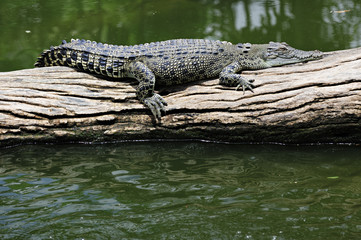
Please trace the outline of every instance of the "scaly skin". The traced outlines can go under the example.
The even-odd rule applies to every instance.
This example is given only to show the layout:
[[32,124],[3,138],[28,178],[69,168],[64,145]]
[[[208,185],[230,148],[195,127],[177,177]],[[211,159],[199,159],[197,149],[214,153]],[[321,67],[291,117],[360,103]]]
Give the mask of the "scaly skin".
[[284,43],[271,42],[267,44],[253,44],[247,43],[234,45],[229,42],[197,39],[182,39],[157,42],[131,46],[119,46],[76,39],[68,43],[64,41],[61,45],[43,51],[35,64],[36,67],[53,66],[70,66],[86,72],[103,75],[114,78],[136,78],[139,82],[137,89],[137,96],[142,103],[146,105],[157,119],[161,119],[161,111],[165,111],[166,102],[161,96],[154,92],[155,83],[162,85],[174,85],[199,80],[219,77],[221,84],[228,86],[235,86],[237,90],[242,87],[243,93],[247,89],[253,91],[253,80],[249,80],[238,74],[245,69],[260,69],[319,59],[324,55],[319,51],[303,51],[295,49]]

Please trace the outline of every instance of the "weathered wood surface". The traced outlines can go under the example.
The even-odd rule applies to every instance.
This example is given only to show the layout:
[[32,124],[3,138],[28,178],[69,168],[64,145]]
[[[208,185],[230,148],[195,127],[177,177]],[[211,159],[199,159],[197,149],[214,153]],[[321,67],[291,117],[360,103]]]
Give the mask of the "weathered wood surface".
[[244,94],[231,88],[218,85],[218,80],[201,81],[184,85],[160,88],[159,92],[169,104],[167,114],[162,118],[161,123],[156,123],[149,110],[137,101],[135,94],[136,82],[103,79],[65,67],[40,68],[0,73],[0,146],[39,142],[92,142],[153,139],[202,139],[216,141],[252,143],[276,142],[281,143],[361,143],[361,48],[357,48],[328,54],[323,60],[257,71],[247,71],[242,74],[251,79],[256,79],[254,93],[248,91]]

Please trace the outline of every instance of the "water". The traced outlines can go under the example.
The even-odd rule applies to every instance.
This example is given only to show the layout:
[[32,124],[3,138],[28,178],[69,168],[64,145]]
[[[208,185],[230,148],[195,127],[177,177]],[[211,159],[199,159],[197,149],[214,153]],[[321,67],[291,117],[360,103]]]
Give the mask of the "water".
[[[0,150],[0,239],[361,239],[361,202],[360,147],[324,146],[295,147],[277,146],[231,145],[204,143],[150,142],[94,145],[23,146]],[[84,0],[72,1],[40,0],[0,0],[0,72],[33,67],[36,58],[43,49],[60,43],[62,39],[81,38],[117,44],[134,44],[176,38],[196,38],[219,39],[235,42],[263,43],[270,41],[285,41],[296,48],[329,51],[361,46],[361,2],[357,0],[302,1],[298,0],[219,1],[215,0],[162,0],[154,1],[136,0],[108,1]]]
[[0,174],[0,239],[7,239],[356,239],[361,236],[361,166],[359,162],[361,151],[360,147],[301,147],[233,145],[206,143],[185,143],[150,142],[97,145],[25,146],[1,150]]
[[240,42],[263,43],[270,41],[286,41],[292,46],[306,50],[316,49],[327,51],[351,48],[361,46],[361,0],[331,0],[325,1],[303,0],[231,0],[227,1],[211,0],[159,0],[155,1],[137,0],[109,0],[105,1],[93,0],[62,1],[52,0],[43,1],[38,0],[0,0],[0,27],[1,31],[0,46],[0,72],[33,67],[36,58],[42,50],[52,45],[59,45],[62,39],[81,38],[116,44],[133,44],[177,38],[201,38],[226,40],[236,43]]

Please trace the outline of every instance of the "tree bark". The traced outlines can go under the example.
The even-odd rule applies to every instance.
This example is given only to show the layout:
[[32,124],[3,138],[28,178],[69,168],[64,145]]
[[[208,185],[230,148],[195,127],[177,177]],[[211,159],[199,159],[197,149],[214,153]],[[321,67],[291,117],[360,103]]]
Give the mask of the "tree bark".
[[168,103],[167,112],[160,122],[156,122],[150,111],[140,104],[135,95],[137,82],[132,80],[118,80],[101,78],[66,67],[51,67],[31,69],[0,73],[0,146],[28,143],[49,142],[101,142],[131,140],[164,139],[180,139],[251,143],[288,143],[292,144],[313,143],[361,143],[361,48],[328,53],[323,60],[256,71],[244,71],[243,76],[252,79],[256,79],[254,93],[248,91],[244,94],[231,88],[218,85],[218,79],[190,83],[183,85],[158,88],[159,92]]

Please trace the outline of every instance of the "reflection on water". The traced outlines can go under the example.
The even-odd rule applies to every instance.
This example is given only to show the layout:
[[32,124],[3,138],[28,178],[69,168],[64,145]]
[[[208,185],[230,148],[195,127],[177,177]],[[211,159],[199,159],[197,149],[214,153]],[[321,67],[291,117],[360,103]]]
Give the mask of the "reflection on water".
[[105,1],[95,0],[60,1],[56,0],[38,1],[8,0],[0,0],[0,27],[2,35],[0,39],[0,71],[7,71],[24,68],[32,68],[36,58],[44,48],[60,44],[63,39],[81,38],[121,45],[137,44],[147,42],[180,38],[198,38],[217,39],[229,41],[236,43],[242,42],[261,43],[272,41],[286,41],[292,46],[300,49],[309,50],[317,49],[327,51],[357,47],[361,46],[361,20],[360,16],[361,6],[360,0],[330,0],[326,1],[300,0],[230,0],[226,1],[210,0],[193,1],[189,0],[181,1],[160,0],[156,1],[134,0],[109,0]]
[[0,239],[7,239],[65,239],[221,239],[331,239],[354,239],[361,231],[361,183],[359,158],[360,149],[356,147],[294,147],[231,145],[203,143],[161,143],[128,143],[109,145],[26,146],[1,150],[0,169]]

